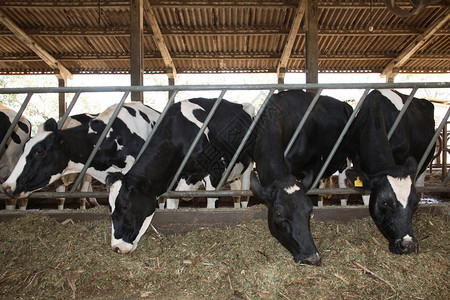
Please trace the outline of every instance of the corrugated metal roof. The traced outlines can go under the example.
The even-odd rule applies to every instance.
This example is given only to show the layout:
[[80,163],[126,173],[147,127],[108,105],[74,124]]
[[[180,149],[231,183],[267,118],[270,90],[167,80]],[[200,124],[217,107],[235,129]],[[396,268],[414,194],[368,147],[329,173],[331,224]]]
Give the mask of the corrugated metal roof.
[[[178,73],[225,72],[276,72],[299,1],[235,1],[187,0],[155,1],[149,0],[149,4],[155,16],[170,54]],[[66,0],[0,0],[0,11],[11,20],[40,46],[73,74],[86,73],[130,73],[130,1],[100,0],[96,1],[80,0],[76,1]],[[319,0],[318,4],[319,48],[319,72],[380,72],[420,35],[426,31],[433,22],[448,13],[448,0],[431,5],[418,14],[405,18],[397,17],[387,9],[382,0],[362,1],[329,1]],[[53,73],[53,69],[44,62],[6,27],[0,23],[0,74]],[[397,71],[402,72],[448,72],[450,68],[450,29],[448,22],[433,35]],[[144,68],[146,73],[164,73],[166,69],[161,55],[156,45],[148,20],[148,6],[144,7]],[[303,17],[287,66],[287,72],[305,71],[305,17]],[[409,6],[410,1],[397,1],[404,7]]]

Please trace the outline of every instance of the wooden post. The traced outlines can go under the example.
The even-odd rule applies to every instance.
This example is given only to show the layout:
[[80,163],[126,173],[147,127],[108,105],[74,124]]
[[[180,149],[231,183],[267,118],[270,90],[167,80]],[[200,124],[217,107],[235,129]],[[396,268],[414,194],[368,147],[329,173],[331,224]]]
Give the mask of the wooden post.
[[[65,97],[65,93],[59,93],[59,118],[61,118],[64,114],[67,108]],[[66,85],[66,80],[64,79],[58,79],[58,86],[61,87],[65,87]]]
[[306,4],[306,11],[305,15],[306,19],[306,83],[318,83],[318,59],[319,55],[318,50],[318,0],[308,0]]
[[[144,66],[143,59],[143,0],[131,0],[130,3],[130,64],[131,86],[143,86],[143,81]],[[131,101],[139,101],[143,102],[143,92],[131,92]]]

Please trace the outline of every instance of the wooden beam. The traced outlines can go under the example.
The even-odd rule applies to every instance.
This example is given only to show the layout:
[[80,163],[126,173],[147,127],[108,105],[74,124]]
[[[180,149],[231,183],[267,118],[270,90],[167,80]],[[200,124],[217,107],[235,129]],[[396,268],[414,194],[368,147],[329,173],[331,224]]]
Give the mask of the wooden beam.
[[164,64],[166,68],[166,72],[169,78],[175,78],[177,74],[176,68],[174,64],[171,56],[167,46],[163,37],[159,26],[152,8],[147,0],[144,5],[146,12],[146,19],[151,28],[153,32],[153,38],[161,54]]
[[[62,117],[66,111],[66,100],[65,93],[60,93],[58,94],[59,104],[59,118],[63,118]],[[58,79],[58,87],[66,87],[67,81],[68,80],[62,79]]]
[[[143,43],[143,0],[131,0],[130,3],[130,68],[131,86],[143,86],[144,62],[143,58],[144,54]],[[143,92],[131,92],[131,100],[143,102]]]
[[318,35],[318,0],[307,0],[306,9],[306,83],[318,83],[318,64],[319,58]]
[[396,69],[402,66],[436,33],[437,29],[438,30],[450,20],[450,9],[447,7],[445,7],[442,17],[435,20],[425,32],[417,37],[413,42],[400,53],[400,55],[388,64],[381,74],[381,77],[387,77],[390,81],[396,73]]
[[279,83],[283,83],[286,70],[290,55],[291,55],[292,49],[299,30],[301,21],[303,18],[305,11],[305,2],[308,0],[300,0],[295,12],[295,14],[287,40],[277,67],[277,75]]
[[16,37],[20,40],[29,48],[34,52],[48,65],[55,70],[55,74],[58,79],[72,79],[73,77],[71,73],[57,60],[45,50],[30,37],[22,30],[8,17],[0,10],[0,22],[4,24],[8,29],[14,33]]

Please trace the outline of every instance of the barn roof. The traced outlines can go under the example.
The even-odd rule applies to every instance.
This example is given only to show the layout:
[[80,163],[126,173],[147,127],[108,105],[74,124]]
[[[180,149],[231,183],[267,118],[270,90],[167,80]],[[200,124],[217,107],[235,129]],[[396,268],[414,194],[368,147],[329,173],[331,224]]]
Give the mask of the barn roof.
[[[260,0],[251,1],[213,0],[144,0],[143,21],[144,73],[167,73],[167,55],[172,61],[177,73],[242,72],[276,72],[281,63],[285,63],[286,72],[305,72],[305,18],[299,11],[299,1],[289,0],[280,1]],[[0,0],[0,74],[55,74],[55,69],[66,70],[72,74],[130,73],[130,1],[113,0]],[[382,0],[360,1],[334,1],[318,0],[318,67],[320,72],[384,72],[390,65],[397,72],[450,72],[450,31],[448,17],[450,13],[448,1],[433,3],[418,13],[406,18],[398,17],[388,10]],[[396,1],[407,10],[411,1]],[[285,47],[293,47],[289,53],[283,54]],[[296,21],[300,21],[298,30],[293,30]],[[155,30],[154,23],[160,28],[160,34]],[[166,52],[160,50],[165,46]]]

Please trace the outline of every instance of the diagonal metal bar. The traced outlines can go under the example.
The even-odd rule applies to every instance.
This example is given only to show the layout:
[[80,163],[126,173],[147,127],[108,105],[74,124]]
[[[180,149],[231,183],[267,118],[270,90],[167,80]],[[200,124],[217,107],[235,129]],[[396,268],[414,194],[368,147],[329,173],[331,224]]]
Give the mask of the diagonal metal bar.
[[174,102],[175,97],[179,90],[175,90],[171,95],[165,107],[159,117],[157,121],[149,134],[149,135],[140,151],[137,156],[133,164],[134,166],[147,148],[154,134],[158,128],[163,119],[167,113],[167,112],[170,107]]
[[216,100],[212,108],[195,138],[187,153],[178,169],[169,186],[167,190],[171,191],[174,186],[177,182],[180,175],[191,155],[194,149],[198,143],[203,134],[222,100],[224,96],[227,91],[228,90],[224,89]]
[[5,147],[8,140],[12,134],[22,115],[30,100],[33,95],[33,93],[28,93],[18,112],[17,113],[12,122],[3,139],[0,144],[0,153],[2,152]]
[[303,127],[310,115],[315,106],[318,101],[321,94],[323,90],[323,88],[319,88],[321,89],[318,89],[312,101],[308,107],[306,111],[289,142],[284,152],[284,157],[286,157],[296,140]]
[[72,99],[72,100],[69,105],[61,119],[59,120],[58,125],[58,129],[61,129],[63,126],[73,108],[77,101],[81,93],[81,91],[77,91]]
[[216,190],[220,190],[229,176],[240,154],[245,146],[245,145],[250,137],[250,136],[257,124],[257,123],[266,107],[269,101],[275,90],[276,89],[271,89],[266,97],[266,98],[249,128],[246,133],[239,146],[227,167],[217,187],[216,186]]
[[117,105],[106,126],[99,138],[93,150],[88,158],[88,159],[84,165],[71,190],[71,192],[74,192],[78,187],[87,170],[92,162],[97,152],[106,136],[110,129],[125,101],[130,93],[128,90],[127,92],[125,92],[121,100]]
[[339,137],[329,154],[321,169],[318,174],[314,181],[314,182],[310,188],[316,188],[325,171],[335,154],[337,150],[344,138],[349,128],[356,116],[359,111],[359,110],[367,96],[369,92],[370,88],[366,88],[362,96],[346,124]]
[[436,130],[434,135],[423,155],[419,163],[418,164],[416,173],[416,177],[418,176],[419,172],[423,165],[426,159],[430,152],[433,147],[443,128],[445,126],[450,115],[450,107],[449,107],[437,130]]
[[414,87],[406,101],[403,107],[393,124],[387,136],[388,138],[388,140],[390,140],[395,130],[400,122],[402,118],[409,106],[412,101],[414,96],[417,91],[418,87]]

